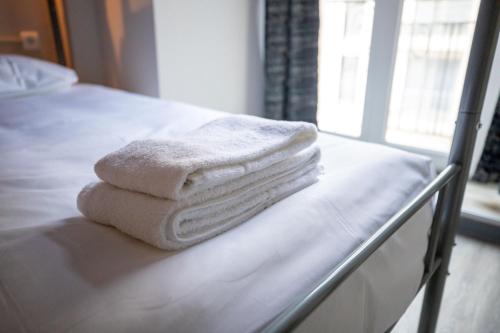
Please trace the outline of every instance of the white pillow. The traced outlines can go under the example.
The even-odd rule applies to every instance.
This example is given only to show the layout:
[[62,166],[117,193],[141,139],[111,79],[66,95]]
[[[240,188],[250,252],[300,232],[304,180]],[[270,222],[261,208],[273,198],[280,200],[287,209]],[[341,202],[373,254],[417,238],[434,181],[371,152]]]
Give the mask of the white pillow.
[[69,87],[78,81],[78,76],[74,70],[49,62],[24,56],[16,55],[4,54],[0,56],[0,99],[4,98],[17,97],[35,94],[39,94],[57,90]]

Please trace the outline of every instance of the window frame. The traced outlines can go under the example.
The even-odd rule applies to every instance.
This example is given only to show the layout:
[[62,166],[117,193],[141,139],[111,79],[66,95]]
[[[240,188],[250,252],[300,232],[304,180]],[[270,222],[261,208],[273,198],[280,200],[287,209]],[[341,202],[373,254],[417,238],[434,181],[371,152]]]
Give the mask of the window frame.
[[[385,139],[390,107],[392,89],[402,15],[405,0],[374,0],[373,26],[370,41],[368,67],[362,118],[361,131],[359,136],[352,136],[336,133],[332,133],[342,137],[386,145],[414,153],[426,155],[431,158],[438,169],[442,169],[446,166],[448,159],[448,152],[437,151],[411,146],[389,142]],[[500,80],[491,74],[486,93],[486,98],[495,99],[499,94]],[[494,113],[494,107],[485,104],[482,114],[483,131],[487,131],[488,126]],[[487,135],[480,132],[475,146],[481,150]],[[500,40],[496,47],[495,63],[500,62]],[[498,73],[493,65],[492,74]],[[478,156],[473,159],[477,162]],[[478,151],[473,155],[478,155]]]
[[375,0],[373,28],[370,49],[370,58],[369,62],[365,102],[363,113],[363,121],[360,140],[379,143],[416,153],[424,154],[430,156],[438,168],[442,168],[446,165],[448,154],[443,152],[429,150],[427,149],[391,143],[385,139],[391,99],[392,87],[394,75],[404,0]]

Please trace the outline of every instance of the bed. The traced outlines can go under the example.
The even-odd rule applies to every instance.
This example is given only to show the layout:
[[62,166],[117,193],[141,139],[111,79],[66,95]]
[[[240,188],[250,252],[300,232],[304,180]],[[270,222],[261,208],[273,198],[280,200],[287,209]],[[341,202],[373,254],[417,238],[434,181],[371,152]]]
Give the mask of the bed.
[[[76,195],[85,184],[95,179],[93,164],[99,157],[135,139],[170,137],[181,134],[225,114],[174,102],[167,102],[93,85],[77,84],[68,89],[45,94],[1,101],[0,138],[3,161],[0,170],[0,249],[1,313],[3,330],[80,331],[112,331],[133,330],[192,332],[211,331],[218,332],[255,331],[282,311],[292,301],[301,295],[428,184],[434,176],[431,162],[428,158],[377,145],[321,134],[319,141],[323,154],[324,173],[318,183],[278,203],[237,228],[196,246],[179,252],[161,251],[112,229],[88,221],[80,215],[75,206]],[[351,279],[339,296],[336,325],[354,331],[384,331],[400,316],[417,291],[424,269],[423,263],[432,213],[429,204]],[[390,275],[398,277],[388,284]]]
[[[77,84],[63,89],[0,101],[0,312],[0,331],[85,332],[93,331],[204,332],[300,331],[379,332],[390,330],[423,285],[428,282],[420,326],[420,332],[432,332],[435,327],[471,154],[479,112],[480,95],[463,99],[448,167],[436,177],[430,159],[391,148],[323,134],[319,137],[324,171],[319,182],[275,204],[245,223],[223,234],[185,250],[174,252],[161,251],[110,228],[86,220],[76,211],[75,198],[81,187],[94,179],[92,164],[104,154],[138,138],[174,137],[223,115],[219,112],[174,102],[158,100],[98,86]],[[493,2],[483,2],[480,11],[484,24],[476,27],[471,59],[488,59],[488,47],[495,38]],[[490,63],[470,61],[465,89],[481,92]],[[439,191],[439,198],[433,212],[432,197]]]

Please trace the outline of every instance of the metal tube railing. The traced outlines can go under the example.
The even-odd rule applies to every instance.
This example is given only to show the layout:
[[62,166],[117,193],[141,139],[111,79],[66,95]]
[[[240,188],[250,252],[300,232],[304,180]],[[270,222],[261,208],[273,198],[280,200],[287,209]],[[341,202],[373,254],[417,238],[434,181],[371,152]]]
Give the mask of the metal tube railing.
[[391,236],[424,205],[432,198],[434,194],[448,184],[460,171],[460,166],[453,164],[448,166],[428,185],[412,200],[381,227],[369,238],[365,241],[344,260],[329,273],[326,278],[302,299],[288,308],[266,326],[263,330],[265,332],[284,332],[293,328],[310,313],[336,288]]
[[444,186],[439,193],[439,194],[436,206],[430,231],[428,246],[424,261],[425,273],[432,271],[436,257],[438,243],[441,237],[441,232],[442,220],[444,209],[444,199],[447,195],[447,190],[448,186]]
[[450,151],[449,164],[456,164],[462,167],[461,171],[457,179],[450,183],[446,191],[440,198],[443,209],[439,223],[442,230],[436,252],[436,257],[441,259],[440,267],[430,279],[427,285],[423,302],[418,332],[423,333],[431,333],[435,331],[444,289],[456,231],[458,227],[463,196],[468,176],[482,108],[492,62],[498,37],[499,23],[500,2],[496,0],[482,0],[480,6],[469,59],[452,146]]

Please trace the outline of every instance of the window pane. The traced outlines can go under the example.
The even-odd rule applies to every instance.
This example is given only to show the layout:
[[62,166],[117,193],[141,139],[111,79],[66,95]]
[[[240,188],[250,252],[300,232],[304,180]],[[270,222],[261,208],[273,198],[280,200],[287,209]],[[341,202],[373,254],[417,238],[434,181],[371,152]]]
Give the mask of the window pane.
[[405,0],[403,9],[391,98],[386,138],[389,142],[444,152],[449,150],[464,78],[479,0]]
[[321,16],[319,60],[318,124],[319,129],[352,136],[360,136],[361,130],[364,102],[373,19],[374,1],[370,0],[321,0]]
[[339,100],[350,103],[354,103],[356,95],[356,77],[358,61],[358,57],[342,57],[342,65],[341,70],[340,83]]

